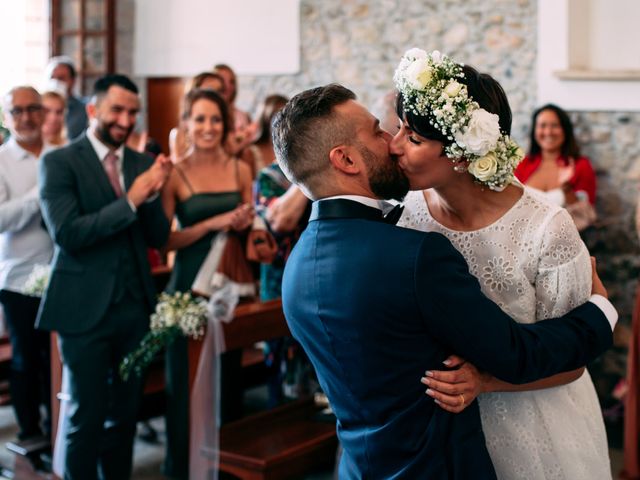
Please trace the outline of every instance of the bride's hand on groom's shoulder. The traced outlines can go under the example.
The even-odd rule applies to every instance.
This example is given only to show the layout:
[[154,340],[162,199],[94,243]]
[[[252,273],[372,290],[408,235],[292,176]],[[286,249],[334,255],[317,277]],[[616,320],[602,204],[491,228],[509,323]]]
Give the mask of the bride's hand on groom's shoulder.
[[488,374],[480,372],[474,365],[455,355],[451,355],[443,363],[449,370],[432,370],[425,372],[425,376],[421,378],[421,382],[428,387],[426,394],[432,397],[437,404],[443,409],[453,413],[459,413],[472,403],[479,394],[487,391],[492,377]]

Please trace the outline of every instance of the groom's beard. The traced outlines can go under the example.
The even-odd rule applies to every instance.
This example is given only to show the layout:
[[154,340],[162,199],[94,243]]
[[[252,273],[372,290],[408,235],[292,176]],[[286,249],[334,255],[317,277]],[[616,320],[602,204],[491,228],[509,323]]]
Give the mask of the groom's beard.
[[378,158],[372,151],[361,145],[360,152],[366,161],[368,178],[371,191],[378,197],[382,199],[392,199],[402,201],[409,190],[409,180],[400,168],[396,158],[393,155],[390,160],[385,160]]

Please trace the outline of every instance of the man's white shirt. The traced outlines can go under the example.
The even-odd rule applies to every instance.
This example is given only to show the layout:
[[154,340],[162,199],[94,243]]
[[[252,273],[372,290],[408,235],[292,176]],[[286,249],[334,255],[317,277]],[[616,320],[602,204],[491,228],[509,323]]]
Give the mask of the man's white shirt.
[[[38,157],[20,147],[14,138],[10,138],[5,145],[0,146],[0,289],[23,293],[26,280],[36,264],[48,265],[53,252],[53,243],[42,223],[38,193]],[[41,155],[50,150],[50,146],[44,145]]]

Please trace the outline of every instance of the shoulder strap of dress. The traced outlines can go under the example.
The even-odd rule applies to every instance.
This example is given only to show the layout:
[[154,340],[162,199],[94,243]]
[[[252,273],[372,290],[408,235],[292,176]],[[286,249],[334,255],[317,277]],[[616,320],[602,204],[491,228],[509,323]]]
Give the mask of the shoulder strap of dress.
[[234,157],[235,176],[236,180],[236,184],[239,191],[241,190],[241,186],[239,172],[239,165],[238,163],[239,161],[237,157]]
[[176,170],[188,188],[190,192],[193,196],[194,192],[195,194],[194,190],[182,168],[181,169],[177,163],[175,167]]

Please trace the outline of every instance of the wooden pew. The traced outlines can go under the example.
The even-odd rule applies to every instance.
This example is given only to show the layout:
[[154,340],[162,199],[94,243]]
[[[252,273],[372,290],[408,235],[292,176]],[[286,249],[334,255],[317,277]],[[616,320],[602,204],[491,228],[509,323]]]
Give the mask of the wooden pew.
[[[322,408],[315,405],[312,398],[306,398],[224,425],[220,430],[220,469],[246,480],[263,480],[297,478],[309,470],[333,465],[337,446],[337,440],[334,421],[321,421],[316,418]],[[232,323],[222,325],[227,350],[250,346],[257,342],[289,335],[280,299],[268,302],[243,304],[237,307]],[[192,387],[203,341],[189,341],[189,380]]]

